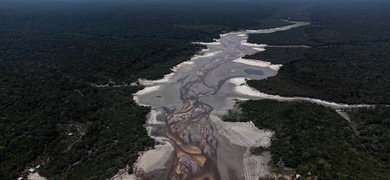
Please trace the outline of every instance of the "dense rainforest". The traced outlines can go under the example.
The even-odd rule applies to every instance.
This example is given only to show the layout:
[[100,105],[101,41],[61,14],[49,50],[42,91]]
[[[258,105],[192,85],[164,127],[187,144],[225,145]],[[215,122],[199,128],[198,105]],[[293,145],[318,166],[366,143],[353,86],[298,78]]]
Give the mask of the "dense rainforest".
[[272,162],[274,169],[289,167],[295,168],[296,172],[306,177],[325,179],[390,179],[390,172],[389,174],[390,157],[388,151],[390,143],[390,135],[389,131],[390,125],[389,121],[390,107],[385,107],[371,108],[367,109],[363,108],[349,112],[356,126],[355,129],[333,109],[306,102],[280,102],[272,100],[250,100],[240,104],[241,113],[237,114],[232,111],[223,118],[227,121],[242,122],[252,121],[258,128],[273,130],[275,134],[272,138],[272,142],[270,147],[266,148],[261,147],[253,150],[253,153],[260,154],[264,151],[270,151],[272,154]]
[[[311,25],[290,30],[267,34],[254,34],[249,37],[249,42],[262,43],[273,45],[263,52],[247,57],[248,58],[268,60],[273,63],[284,64],[277,76],[269,78],[263,81],[248,81],[250,85],[266,93],[287,96],[298,96],[313,97],[334,102],[351,103],[386,104],[390,102],[389,96],[390,78],[389,70],[390,66],[390,48],[390,34],[388,30],[390,26],[389,6],[373,3],[357,3],[353,5],[340,3],[331,5],[322,5],[305,9],[309,14]],[[304,45],[311,46],[311,48],[283,48],[279,45]]]
[[[332,109],[304,102],[280,102],[268,100],[250,101],[240,103],[241,114],[232,112],[223,118],[228,121],[253,121],[258,128],[274,130],[275,134],[270,147],[253,149],[253,153],[261,153],[266,150],[272,153],[272,165],[278,169],[280,164],[287,167],[292,167],[305,178],[336,179],[390,179],[389,167],[390,163],[389,151],[390,147],[390,115],[389,100],[390,76],[390,53],[389,8],[388,3],[367,3],[361,2],[352,4],[342,3],[330,4],[324,4],[301,9],[310,21],[311,25],[290,30],[267,34],[254,34],[249,36],[249,42],[269,44],[265,51],[244,58],[264,60],[277,64],[283,64],[277,75],[264,80],[249,80],[248,84],[262,92],[284,96],[296,96],[316,98],[341,103],[359,104],[363,103],[372,104],[371,108],[360,108],[348,110],[349,121],[345,120]],[[294,16],[289,19],[294,20]]]
[[[170,68],[194,55],[201,47],[190,42],[211,41],[221,33],[243,29],[256,29],[280,26],[286,24],[278,19],[309,20],[313,25],[276,33],[263,35],[251,35],[248,41],[270,44],[266,51],[246,57],[284,64],[277,76],[261,81],[249,81],[250,85],[264,92],[289,96],[306,96],[339,102],[381,104],[389,104],[387,88],[389,84],[388,68],[389,26],[388,6],[371,4],[349,4],[304,6],[291,3],[282,4],[228,3],[113,3],[12,3],[0,2],[0,83],[0,179],[15,179],[26,174],[28,168],[41,165],[37,172],[50,179],[104,179],[112,177],[118,170],[132,165],[138,157],[137,153],[153,146],[155,142],[147,136],[144,125],[149,108],[136,105],[131,95],[143,87],[125,86],[116,88],[112,85],[128,85],[140,78],[157,79],[170,72]],[[269,149],[273,155],[274,164],[282,159],[285,165],[295,168],[306,176],[308,172],[323,179],[389,179],[389,125],[389,108],[384,106],[348,111],[355,128],[329,108],[301,102],[249,101],[241,104],[242,114],[225,118],[231,121],[253,121],[257,127],[275,131],[274,143]],[[312,48],[283,48],[278,45],[306,45]],[[107,88],[98,88],[92,84],[108,84]],[[261,153],[262,149],[256,149],[253,153]]]
[[[219,4],[169,3],[76,3],[54,2],[39,3],[17,2],[11,3],[1,2],[0,9],[0,84],[0,179],[5,180],[25,176],[28,168],[41,165],[37,172],[50,179],[108,179],[127,166],[131,167],[137,158],[139,152],[153,146],[155,142],[148,137],[144,125],[149,108],[137,106],[133,101],[132,94],[141,88],[126,86],[118,88],[112,85],[128,85],[140,78],[157,79],[170,72],[170,68],[194,55],[201,47],[190,43],[200,41],[211,41],[221,33],[239,29],[268,27],[285,24],[271,17],[275,9],[261,5],[230,3]],[[91,84],[108,84],[106,88],[95,87]]]

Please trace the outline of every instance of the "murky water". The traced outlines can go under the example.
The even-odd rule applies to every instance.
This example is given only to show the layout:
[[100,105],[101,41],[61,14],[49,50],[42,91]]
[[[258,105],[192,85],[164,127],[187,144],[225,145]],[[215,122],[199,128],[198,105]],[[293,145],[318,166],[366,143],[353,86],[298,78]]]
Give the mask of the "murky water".
[[247,43],[248,33],[272,33],[278,31],[282,31],[308,24],[300,22],[292,22],[292,25],[277,28],[260,30],[250,30],[239,32],[233,32],[221,35],[221,38],[211,43],[200,43],[207,45],[207,49],[201,51],[202,55],[196,56],[189,61],[183,63],[174,68],[174,73],[167,75],[164,79],[156,81],[140,81],[148,87],[134,95],[139,104],[151,106],[153,110],[147,124],[150,136],[162,143],[154,149],[144,153],[139,159],[135,167],[135,175],[142,179],[256,179],[267,174],[268,170],[267,164],[271,157],[267,152],[259,156],[249,154],[249,147],[269,146],[272,132],[259,130],[250,123],[229,123],[221,121],[217,116],[224,113],[234,105],[234,98],[251,98],[251,95],[239,94],[233,89],[238,85],[232,81],[238,78],[263,79],[275,75],[279,67],[265,62],[244,60],[240,57],[262,51],[266,45],[260,45]]

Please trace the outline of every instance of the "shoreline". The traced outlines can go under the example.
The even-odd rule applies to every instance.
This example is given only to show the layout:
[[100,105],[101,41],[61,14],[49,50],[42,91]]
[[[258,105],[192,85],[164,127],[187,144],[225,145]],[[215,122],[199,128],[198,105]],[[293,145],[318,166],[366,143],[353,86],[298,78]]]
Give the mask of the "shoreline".
[[[154,94],[160,96],[158,92],[164,87],[165,92],[170,89],[168,87],[174,86],[181,87],[178,84],[182,83],[194,70],[201,67],[209,68],[212,62],[218,63],[218,58],[223,58],[224,48],[230,48],[230,45],[226,46],[226,38],[234,37],[241,38],[238,45],[245,52],[254,53],[260,51],[264,51],[265,44],[252,44],[247,42],[248,34],[257,33],[269,33],[286,30],[304,25],[311,24],[303,22],[277,28],[260,30],[250,30],[221,34],[219,39],[214,39],[214,42],[198,42],[193,44],[200,44],[208,46],[198,52],[204,54],[196,54],[189,60],[183,62],[172,68],[172,72],[166,75],[161,79],[152,81],[143,79],[139,79],[138,83],[147,87],[132,95],[137,104],[153,108],[148,115],[148,120],[146,124],[149,136],[154,139],[158,144],[153,149],[142,152],[136,162],[133,166],[134,172],[131,176],[136,178],[136,174],[151,173],[168,168],[165,165],[170,159],[169,153],[173,153],[174,149],[169,139],[163,136],[159,137],[151,135],[154,128],[147,125],[160,124],[166,124],[156,119],[161,109],[155,100],[151,98]],[[210,114],[212,123],[216,131],[215,135],[220,143],[236,145],[242,148],[246,149],[241,158],[241,165],[236,163],[237,168],[241,167],[242,174],[245,179],[249,179],[263,177],[270,173],[268,165],[271,156],[268,151],[259,156],[252,155],[249,151],[250,148],[263,146],[268,147],[271,142],[272,132],[259,129],[250,123],[229,123],[221,120],[215,116],[215,112],[222,112],[227,104],[225,104],[216,109]],[[227,83],[233,94],[223,94],[224,100],[237,99],[245,100],[254,99],[274,99],[280,101],[298,101],[302,100],[334,108],[345,108],[366,107],[371,105],[356,105],[340,104],[321,100],[302,97],[283,97],[276,95],[269,95],[256,90],[248,86],[246,82],[247,77],[236,77],[232,75],[231,77],[226,79]],[[247,59],[242,58],[247,53],[240,53],[237,58],[225,61],[241,66],[264,68],[274,72],[270,75],[258,76],[263,79],[276,74],[282,65],[259,60]],[[149,97],[150,105],[145,105],[140,98],[145,96]],[[223,172],[227,172],[224,166],[218,171]],[[179,103],[174,109],[178,108],[184,104]],[[231,160],[218,160],[226,163]],[[198,76],[203,75],[198,69]],[[225,157],[227,152],[219,152],[220,155],[225,153]],[[240,157],[240,154],[234,154],[235,157]],[[230,56],[225,53],[225,58]]]
[[[241,160],[242,165],[238,164],[237,168],[241,167],[242,174],[245,179],[252,178],[257,179],[260,177],[266,176],[270,171],[267,165],[270,160],[270,153],[257,156],[250,154],[249,150],[253,147],[265,146],[266,147],[270,145],[270,139],[272,136],[272,132],[261,130],[249,123],[227,123],[220,120],[219,123],[227,125],[220,126],[219,130],[225,129],[226,134],[217,133],[215,135],[225,137],[221,139],[230,139],[234,141],[230,144],[240,145],[246,149]],[[183,69],[189,65],[193,66],[197,62],[207,61],[207,58],[215,57],[222,52],[218,49],[222,44],[222,38],[236,35],[243,40],[239,41],[240,46],[247,48],[250,54],[255,52],[264,51],[265,44],[252,44],[247,42],[248,34],[253,33],[270,33],[273,31],[278,31],[285,30],[299,26],[300,25],[293,24],[281,28],[277,28],[254,31],[251,30],[221,34],[219,39],[214,39],[214,42],[209,42],[205,43],[201,42],[195,43],[205,45],[208,47],[199,51],[199,53],[205,53],[200,55],[198,54],[194,55],[190,60],[183,62],[172,68],[172,72],[166,75],[161,79],[152,81],[143,79],[139,79],[139,84],[146,86],[145,89],[139,91],[133,95],[137,104],[152,107],[152,111],[149,113],[148,117],[154,116],[153,109],[157,108],[152,105],[145,105],[139,98],[146,95],[151,96],[152,92],[156,92],[162,88],[162,84],[168,84],[181,79],[181,77],[177,77],[178,71]],[[134,172],[130,177],[134,177],[139,174],[138,170],[151,173],[159,169],[165,167],[160,163],[154,166],[152,165],[156,163],[154,160],[163,158],[161,156],[167,156],[169,151],[173,151],[173,147],[166,146],[171,142],[164,142],[165,138],[153,136],[151,134],[153,127],[147,127],[149,136],[161,144],[155,146],[154,149],[142,152],[140,156],[133,166]],[[268,62],[242,59],[242,57],[246,55],[246,53],[240,53],[239,58],[231,60],[234,64],[242,64],[251,66],[255,66],[263,68],[269,68],[274,71],[278,70],[281,65],[274,65]],[[157,120],[150,121],[148,118],[147,125],[158,122]],[[208,64],[198,64],[202,66],[208,67]],[[233,96],[223,98],[228,99],[234,98]],[[167,162],[164,158],[160,162]],[[213,112],[218,111],[219,110],[215,108]],[[154,159],[148,158],[153,155]],[[256,169],[252,164],[256,164]],[[216,120],[212,120],[214,124]],[[220,170],[221,172],[225,170]]]
[[348,104],[332,102],[327,101],[319,99],[310,98],[304,97],[284,97],[277,95],[272,95],[261,92],[256,89],[249,86],[246,82],[246,78],[234,78],[229,80],[229,82],[236,85],[234,89],[235,92],[239,94],[253,96],[253,97],[257,97],[263,99],[268,99],[280,101],[305,101],[321,105],[335,109],[345,109],[356,108],[371,107],[374,105],[364,104]]

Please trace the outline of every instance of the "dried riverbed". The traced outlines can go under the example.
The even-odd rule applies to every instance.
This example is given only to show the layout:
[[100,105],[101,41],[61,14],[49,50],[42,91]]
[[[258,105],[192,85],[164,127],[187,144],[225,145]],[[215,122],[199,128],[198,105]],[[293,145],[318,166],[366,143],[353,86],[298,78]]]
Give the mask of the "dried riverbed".
[[173,68],[173,73],[166,75],[163,79],[155,81],[141,80],[139,82],[147,87],[133,95],[138,104],[153,107],[147,122],[147,128],[150,136],[160,143],[153,149],[142,154],[134,167],[135,171],[134,177],[144,179],[254,179],[265,176],[269,173],[267,164],[270,160],[270,154],[266,152],[258,156],[249,153],[249,148],[262,146],[266,147],[270,145],[270,139],[273,133],[266,130],[259,130],[251,123],[233,123],[221,121],[218,116],[232,108],[235,103],[234,99],[246,99],[259,98],[244,90],[236,89],[246,83],[241,81],[246,78],[251,79],[262,79],[276,75],[277,71],[281,65],[273,65],[267,62],[242,59],[245,55],[250,55],[263,50],[266,45],[247,43],[249,33],[272,33],[278,31],[282,31],[309,24],[302,22],[290,22],[294,24],[278,28],[259,30],[251,30],[222,34],[215,42],[207,43],[199,43],[208,46],[189,61],[184,62]]

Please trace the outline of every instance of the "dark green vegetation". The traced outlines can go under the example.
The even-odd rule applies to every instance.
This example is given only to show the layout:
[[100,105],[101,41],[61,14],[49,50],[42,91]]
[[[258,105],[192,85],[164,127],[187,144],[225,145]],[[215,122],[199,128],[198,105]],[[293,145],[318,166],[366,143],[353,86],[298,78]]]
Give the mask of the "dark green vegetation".
[[273,64],[286,64],[289,62],[296,60],[301,59],[305,52],[306,52],[307,48],[287,48],[269,47],[265,47],[266,51],[263,51],[263,52],[245,56],[244,58],[249,59],[256,59],[265,61],[270,62]]
[[308,45],[313,47],[308,49],[302,49],[274,47],[269,48],[265,51],[246,57],[284,64],[276,76],[260,81],[248,81],[249,85],[265,93],[287,96],[300,96],[316,98],[337,102],[348,103],[367,103],[377,105],[371,108],[361,108],[346,112],[350,115],[351,122],[342,119],[334,110],[316,105],[300,102],[278,102],[266,100],[245,102],[241,104],[242,117],[236,114],[224,117],[230,121],[252,121],[260,128],[274,130],[275,134],[271,147],[254,149],[252,153],[259,153],[269,149],[273,155],[272,160],[274,167],[282,159],[286,166],[294,168],[300,173],[306,176],[308,172],[322,179],[390,179],[389,167],[390,163],[389,151],[390,147],[390,126],[389,122],[390,108],[382,105],[390,105],[389,93],[390,83],[390,31],[388,31],[390,24],[389,8],[388,4],[365,3],[341,4],[321,5],[303,9],[304,14],[308,15],[313,25],[281,32],[253,35],[249,36],[249,42],[262,43],[273,45]]
[[389,104],[390,100],[390,95],[388,89],[390,89],[390,51],[388,51],[390,44],[355,46],[323,47],[314,48],[306,51],[305,57],[300,60],[293,61],[282,67],[277,76],[268,79],[264,81],[249,81],[250,85],[270,94],[279,94],[283,96],[301,96],[312,97],[337,102],[354,103],[385,104]]
[[390,89],[390,50],[390,31],[386,30],[390,28],[389,6],[381,4],[355,3],[357,4],[345,6],[341,4],[331,6],[323,5],[306,9],[304,11],[310,12],[311,26],[304,27],[271,34],[259,34],[250,36],[249,42],[264,43],[272,45],[309,45],[313,48],[294,51],[294,49],[273,49],[269,52],[262,52],[251,56],[249,58],[274,59],[270,62],[286,64],[280,70],[277,76],[269,78],[263,81],[249,81],[250,85],[266,93],[287,96],[300,96],[313,97],[336,102],[350,103],[389,104]]
[[34,167],[39,164],[44,165],[38,171],[42,175],[52,179],[103,179],[111,177],[121,168],[132,165],[136,159],[138,152],[154,145],[153,140],[149,138],[143,125],[149,109],[137,106],[132,99],[132,94],[141,87],[99,88],[91,86],[92,83],[105,84],[111,80],[111,84],[128,84],[140,78],[157,79],[169,72],[171,67],[182,61],[189,59],[201,47],[190,44],[195,41],[210,41],[222,32],[248,28],[255,29],[268,26],[285,24],[275,20],[270,16],[274,9],[258,5],[222,4],[145,4],[94,4],[82,3],[30,4],[26,2],[17,4],[0,4],[0,84],[0,180],[17,179],[29,167]]
[[253,43],[259,43],[259,42],[270,45],[299,45],[308,44],[308,37],[303,36],[301,36],[305,34],[305,30],[307,30],[303,27],[299,27],[301,28],[297,28],[291,29],[287,31],[281,31],[269,34],[250,34],[249,37],[248,42]]
[[[132,99],[132,94],[142,87],[102,88],[93,87],[90,83],[105,84],[111,80],[117,84],[128,84],[140,78],[156,79],[169,72],[171,67],[180,62],[188,59],[201,47],[190,44],[195,41],[210,41],[222,32],[243,29],[255,29],[285,25],[277,19],[289,16],[298,20],[306,19],[309,14],[314,26],[276,34],[270,34],[260,43],[277,44],[302,44],[313,45],[312,49],[292,51],[288,49],[270,48],[265,52],[250,57],[276,58],[274,63],[286,63],[280,74],[291,66],[302,71],[300,77],[277,83],[286,84],[286,89],[293,91],[295,86],[303,93],[311,93],[314,97],[331,95],[331,100],[343,102],[358,102],[387,103],[387,93],[382,88],[388,77],[386,69],[388,30],[388,19],[386,5],[371,11],[361,7],[341,8],[329,14],[329,7],[310,7],[308,12],[301,12],[284,10],[275,14],[275,9],[255,4],[236,4],[232,3],[200,4],[124,4],[9,4],[1,3],[0,8],[0,134],[0,179],[15,179],[27,168],[41,164],[40,174],[52,179],[103,179],[111,177],[120,169],[132,164],[137,159],[137,153],[153,145],[143,126],[148,108],[137,106]],[[282,133],[275,136],[280,137],[296,136],[295,145],[305,147],[285,146],[283,138],[276,138],[281,148],[272,150],[276,157],[282,157],[286,164],[305,172],[309,170],[324,177],[344,177],[355,172],[359,175],[385,179],[386,175],[382,170],[388,168],[388,124],[381,120],[388,117],[388,108],[361,110],[352,115],[358,125],[359,136],[354,136],[347,124],[327,109],[305,104],[265,102],[253,102],[253,107],[263,108],[267,106],[275,107],[270,115],[286,118],[287,125],[279,121],[277,127],[268,120],[261,124]],[[334,142],[308,140],[306,135],[323,136],[341,144],[341,149],[350,154],[338,151]],[[271,78],[260,85],[252,84],[261,90],[271,83]],[[254,112],[246,111],[243,104],[244,120]],[[292,120],[299,121],[298,116],[304,119],[300,126],[294,124]],[[304,78],[299,87],[293,80]],[[275,55],[278,51],[294,59]],[[290,135],[279,130],[291,126],[295,129],[286,128]],[[358,159],[367,161],[367,165],[359,165]],[[342,168],[338,171],[346,174],[333,174],[335,168]],[[316,126],[310,125],[308,120],[316,122]],[[332,74],[328,80],[324,72]],[[332,126],[336,120],[335,128],[322,128]],[[312,77],[322,77],[322,82]],[[345,88],[348,84],[356,89]],[[291,152],[291,147],[300,150]],[[335,70],[339,67],[352,68]],[[328,92],[336,87],[333,94]],[[357,87],[355,82],[363,82]],[[261,118],[259,113],[254,119]],[[348,164],[336,164],[340,161]],[[294,33],[294,38],[287,33]],[[349,62],[350,67],[342,62]],[[300,152],[307,152],[304,157]],[[352,75],[357,77],[353,82]],[[359,57],[365,57],[364,62]]]
[[[125,164],[132,164],[138,155],[137,152],[155,144],[147,135],[143,126],[145,117],[150,109],[137,106],[131,98],[131,94],[135,92],[138,88],[131,88],[99,89],[88,86],[80,87],[74,90],[75,86],[59,83],[52,81],[50,85],[43,86],[35,83],[30,83],[18,90],[20,94],[8,92],[14,99],[2,97],[5,101],[3,112],[10,112],[14,114],[2,114],[1,134],[2,146],[1,151],[3,179],[12,179],[16,174],[24,169],[23,164],[28,163],[46,165],[40,170],[41,174],[68,179],[80,179],[96,175],[96,177],[110,177]],[[27,93],[23,100],[17,100]],[[68,88],[59,89],[59,88],[69,86]],[[69,133],[74,133],[70,137]]]
[[378,157],[382,161],[384,168],[390,169],[390,131],[390,107],[386,106],[381,106],[374,108],[365,108],[354,111],[349,113],[351,118],[357,126],[357,131],[362,147],[368,152]]
[[[265,150],[271,150],[272,156],[272,160],[275,164],[281,160],[284,162],[285,166],[296,168],[297,172],[305,176],[309,173],[322,179],[390,179],[389,166],[390,162],[388,150],[390,146],[389,139],[389,113],[390,108],[368,109],[362,109],[352,113],[355,122],[356,119],[358,134],[353,131],[349,123],[345,120],[332,109],[321,106],[303,102],[280,102],[269,100],[254,101],[250,100],[241,104],[242,114],[242,118],[230,118],[231,116],[227,115],[224,120],[233,121],[252,121],[258,127],[262,129],[270,129],[275,132],[271,146]],[[254,153],[263,151],[265,149],[262,148],[253,150]]]

